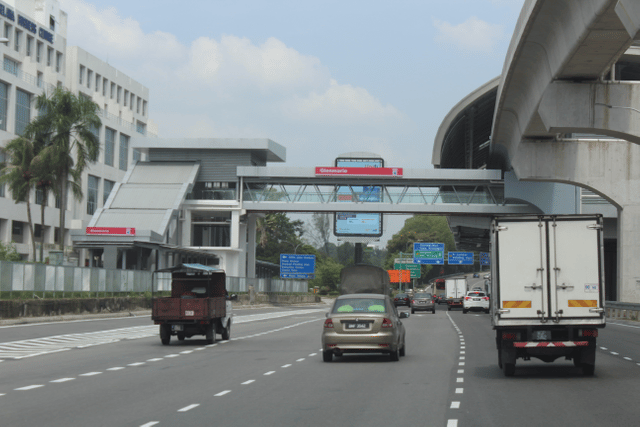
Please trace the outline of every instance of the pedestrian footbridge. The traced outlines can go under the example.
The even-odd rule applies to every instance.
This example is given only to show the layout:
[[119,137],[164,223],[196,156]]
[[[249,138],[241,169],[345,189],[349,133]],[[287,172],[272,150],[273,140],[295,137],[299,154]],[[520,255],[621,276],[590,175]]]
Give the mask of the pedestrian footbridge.
[[[500,170],[436,169],[405,169],[401,176],[317,176],[314,168],[248,167],[238,166],[237,172],[242,188],[241,206],[248,212],[367,212],[399,214],[451,214],[485,216],[509,214],[523,214],[540,213],[539,209],[529,203],[505,199],[505,183]],[[374,191],[376,196],[370,197]]]

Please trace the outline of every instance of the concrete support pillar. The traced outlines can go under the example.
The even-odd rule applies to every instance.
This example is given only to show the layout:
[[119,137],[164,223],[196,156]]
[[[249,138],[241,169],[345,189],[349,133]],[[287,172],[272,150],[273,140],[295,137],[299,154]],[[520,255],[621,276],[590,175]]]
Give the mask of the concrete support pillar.
[[246,278],[256,278],[256,225],[258,216],[254,214],[249,214],[247,220],[247,232],[248,238],[246,251],[247,255]]
[[103,254],[104,262],[104,268],[113,270],[117,269],[117,256],[118,250],[116,246],[105,246]]
[[231,240],[230,245],[231,243],[231,248],[238,249],[240,240],[240,211],[235,210],[231,212],[232,217],[231,218],[231,228],[230,232]]
[[640,202],[639,204],[627,205],[618,210],[618,237],[617,241],[618,255],[618,265],[617,284],[618,300],[621,302],[640,302],[640,264],[638,261],[638,254],[640,251]]

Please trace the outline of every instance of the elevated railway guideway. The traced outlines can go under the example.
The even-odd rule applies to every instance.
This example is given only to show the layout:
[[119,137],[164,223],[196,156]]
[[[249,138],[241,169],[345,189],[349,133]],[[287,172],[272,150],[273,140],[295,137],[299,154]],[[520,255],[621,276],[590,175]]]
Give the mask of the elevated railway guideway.
[[316,176],[316,168],[255,167],[239,166],[236,171],[241,183],[241,206],[248,212],[370,212],[396,214],[424,214],[488,216],[509,214],[540,213],[539,209],[529,204],[505,200],[504,181],[500,170],[437,169],[404,169],[399,176]]

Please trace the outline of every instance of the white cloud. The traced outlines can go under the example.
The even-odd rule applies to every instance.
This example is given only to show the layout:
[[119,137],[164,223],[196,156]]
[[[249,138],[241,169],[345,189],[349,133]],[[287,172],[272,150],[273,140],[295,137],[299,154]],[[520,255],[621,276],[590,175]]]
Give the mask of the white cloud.
[[488,23],[475,17],[471,17],[466,21],[457,25],[453,25],[447,22],[434,19],[433,23],[437,30],[436,41],[443,46],[452,46],[464,51],[482,53],[492,53],[496,45],[504,36],[502,25]]
[[331,78],[329,87],[323,93],[312,92],[305,97],[292,100],[285,105],[285,110],[290,117],[298,117],[313,121],[343,124],[369,122],[373,125],[382,120],[388,119],[397,120],[402,118],[402,114],[394,107],[390,105],[384,105],[364,89],[347,85],[340,85]]

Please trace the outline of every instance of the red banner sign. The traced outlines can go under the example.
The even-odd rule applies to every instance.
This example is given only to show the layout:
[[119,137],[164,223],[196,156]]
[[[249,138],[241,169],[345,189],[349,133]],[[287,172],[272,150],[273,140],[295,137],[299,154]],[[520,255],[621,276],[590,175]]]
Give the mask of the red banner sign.
[[403,175],[403,168],[390,168],[382,167],[384,168],[366,167],[315,167],[315,175],[328,176],[397,176],[399,177]]
[[135,236],[135,228],[129,227],[86,227],[86,235],[128,235]]
[[407,283],[411,281],[410,274],[410,270],[387,270],[388,273],[390,278],[390,282],[393,283],[397,283],[401,282],[403,283]]

